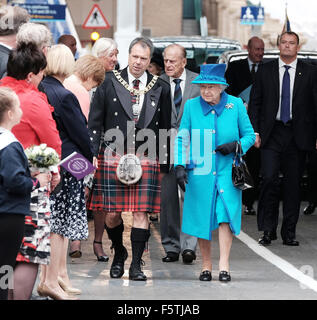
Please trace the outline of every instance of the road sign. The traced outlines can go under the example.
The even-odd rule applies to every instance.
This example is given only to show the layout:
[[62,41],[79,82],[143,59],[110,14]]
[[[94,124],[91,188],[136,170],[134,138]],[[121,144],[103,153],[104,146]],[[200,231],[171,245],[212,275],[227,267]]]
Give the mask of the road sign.
[[240,20],[241,24],[254,25],[262,25],[264,22],[264,7],[249,6],[247,7],[242,7],[241,10],[241,15]]
[[19,3],[11,2],[9,3],[15,6],[17,5],[27,10],[31,17],[31,21],[37,22],[40,21],[45,21],[43,22],[52,21],[56,21],[65,20],[65,13],[66,5],[55,5],[47,4]]
[[82,27],[85,29],[108,29],[111,27],[110,26],[107,20],[103,14],[100,8],[97,4],[94,4],[85,21]]

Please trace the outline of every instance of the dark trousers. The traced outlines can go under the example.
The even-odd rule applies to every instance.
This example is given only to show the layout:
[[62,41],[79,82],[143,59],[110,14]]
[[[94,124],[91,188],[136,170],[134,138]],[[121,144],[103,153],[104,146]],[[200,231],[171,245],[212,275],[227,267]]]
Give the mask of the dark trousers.
[[250,173],[253,179],[254,183],[254,188],[251,188],[243,191],[242,196],[242,201],[244,205],[251,208],[258,197],[259,180],[260,166],[261,160],[260,151],[259,149],[252,146],[248,151],[245,156],[245,160]]
[[258,208],[258,229],[261,231],[276,231],[278,221],[279,207],[279,193],[280,195],[279,175],[280,171],[283,175],[282,185],[283,217],[281,232],[282,239],[294,239],[296,235],[296,225],[299,217],[300,201],[300,183],[305,161],[305,152],[299,150],[295,143],[291,125],[286,126],[277,120],[269,140],[261,150],[261,172],[263,180],[260,189]]
[[308,178],[307,200],[310,202],[317,204],[317,150],[314,150],[308,154],[307,172]]
[[15,265],[17,255],[21,245],[24,234],[25,216],[20,214],[8,214],[0,213],[0,300],[7,300],[8,294],[8,285],[9,271],[8,267],[13,269]]

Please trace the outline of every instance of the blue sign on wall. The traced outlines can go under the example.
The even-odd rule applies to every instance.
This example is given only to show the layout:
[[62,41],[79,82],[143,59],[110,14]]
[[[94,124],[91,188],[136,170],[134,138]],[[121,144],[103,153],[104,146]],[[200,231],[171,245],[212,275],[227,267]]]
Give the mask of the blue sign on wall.
[[249,6],[247,7],[242,7],[241,10],[241,15],[240,20],[241,24],[254,25],[262,25],[264,22],[264,7]]
[[62,5],[40,4],[24,4],[20,4],[11,3],[14,5],[18,5],[24,8],[28,11],[31,16],[31,21],[54,21],[65,20],[65,13],[66,5]]

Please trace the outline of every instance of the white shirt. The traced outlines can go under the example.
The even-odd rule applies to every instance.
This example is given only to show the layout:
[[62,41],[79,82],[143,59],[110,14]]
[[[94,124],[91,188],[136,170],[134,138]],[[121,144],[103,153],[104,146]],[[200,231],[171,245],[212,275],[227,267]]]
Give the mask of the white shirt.
[[249,69],[251,73],[252,67],[252,65],[255,64],[255,72],[257,72],[259,63],[255,63],[248,58]]
[[[128,66],[127,70],[128,74],[128,82],[130,87],[133,88],[134,85],[133,82],[136,79],[140,80],[139,86],[139,90],[144,90],[147,84],[147,74],[145,71],[140,78],[135,78],[130,72]],[[142,109],[144,98],[144,94],[141,94],[139,104]]]
[[183,72],[179,78],[168,77],[170,78],[171,94],[172,102],[174,99],[174,94],[176,83],[172,80],[177,79],[181,79],[180,86],[182,93],[182,97],[184,94],[186,78],[186,71],[184,68]]
[[[293,90],[295,78],[297,63],[297,59],[295,59],[290,65],[289,63],[290,68],[288,70],[290,77],[290,117],[292,120],[292,106]],[[279,107],[278,112],[276,118],[278,120],[280,120],[281,106],[282,89],[283,77],[286,70],[285,66],[284,68],[285,63],[279,58],[279,91],[280,95],[279,100]]]

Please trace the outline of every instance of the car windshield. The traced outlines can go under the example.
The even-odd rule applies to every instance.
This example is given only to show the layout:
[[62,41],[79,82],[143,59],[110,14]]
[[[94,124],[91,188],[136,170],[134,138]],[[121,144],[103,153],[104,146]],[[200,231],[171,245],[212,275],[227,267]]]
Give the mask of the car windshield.
[[[249,53],[245,50],[238,51],[236,50],[234,51],[227,51],[222,53],[217,59],[217,63],[225,63],[227,64],[234,61],[247,58],[248,54]],[[314,65],[317,65],[317,51],[299,51],[298,54],[298,59]],[[277,50],[271,49],[273,50],[268,50],[264,52],[263,61],[264,63],[270,61],[279,57],[279,50]]]
[[204,38],[200,37],[176,37],[172,38],[165,39],[167,38],[152,38],[153,43],[155,48],[155,51],[161,54],[166,46],[170,44],[175,43],[183,46],[186,50],[187,64],[186,68],[192,71],[199,73],[199,66],[204,63],[216,63],[219,56],[224,52],[230,50],[241,50],[241,45],[237,41],[225,39],[208,37]]

